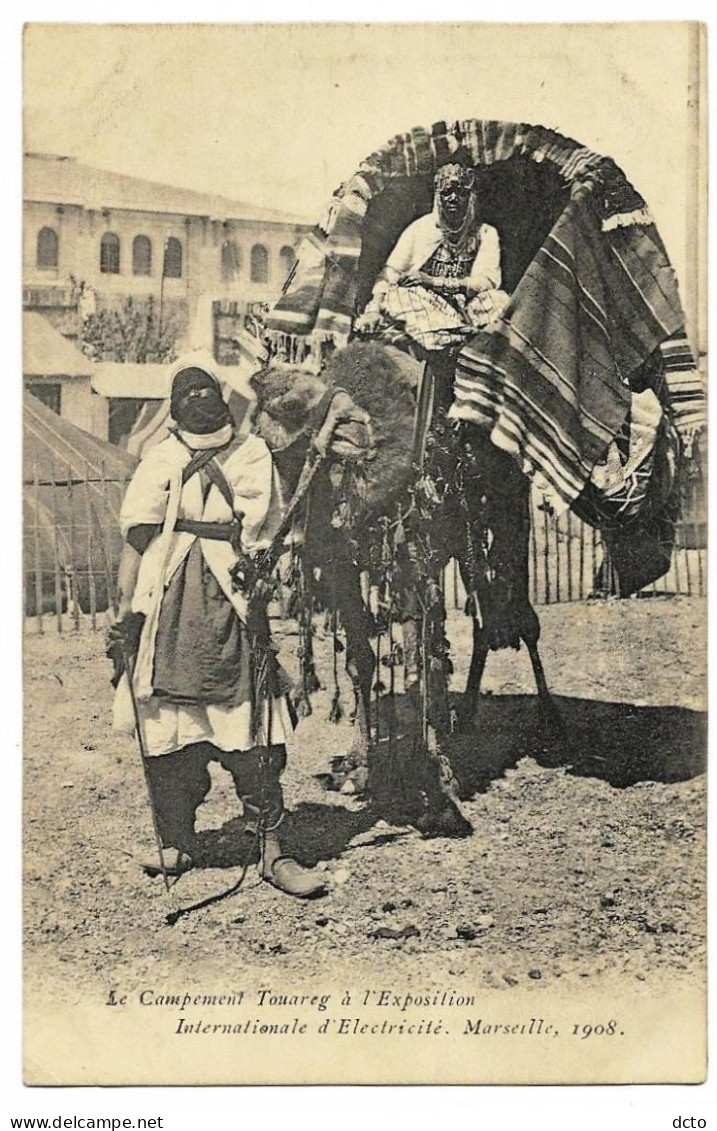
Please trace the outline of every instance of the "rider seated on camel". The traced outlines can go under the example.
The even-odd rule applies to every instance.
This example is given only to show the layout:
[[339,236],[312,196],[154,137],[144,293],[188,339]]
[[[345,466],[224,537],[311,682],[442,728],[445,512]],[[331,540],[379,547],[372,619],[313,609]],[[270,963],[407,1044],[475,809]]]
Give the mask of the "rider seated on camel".
[[411,223],[400,236],[376,282],[370,301],[355,325],[357,333],[375,335],[386,343],[431,352],[462,345],[466,339],[500,315],[508,302],[508,295],[501,289],[500,242],[496,228],[479,221],[474,169],[455,160],[439,167],[434,179],[434,202],[432,211]]

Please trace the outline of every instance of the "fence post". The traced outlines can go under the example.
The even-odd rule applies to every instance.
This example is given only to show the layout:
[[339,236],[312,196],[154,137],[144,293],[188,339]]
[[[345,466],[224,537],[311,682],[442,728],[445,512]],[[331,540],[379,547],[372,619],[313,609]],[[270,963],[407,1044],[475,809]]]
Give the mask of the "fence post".
[[53,525],[53,549],[56,613],[58,634],[63,632],[62,606],[62,582],[59,551],[59,537],[56,494],[57,488],[57,477],[54,457],[51,464],[51,510]]
[[[684,556],[687,590],[687,595],[692,596],[692,577],[690,567],[690,553],[691,553],[689,545],[690,539],[681,537],[680,540],[684,542]],[[686,532],[686,527],[682,524],[681,530]]]
[[550,603],[550,587],[549,564],[549,519],[547,510],[543,509],[544,523],[544,545],[543,549],[544,563],[544,583],[545,589],[544,596],[546,605]]
[[538,555],[537,544],[535,500],[531,492],[530,536],[530,544],[533,568],[532,573],[532,604],[538,604]]
[[84,489],[84,498],[87,527],[86,559],[87,563],[90,609],[92,631],[96,631],[96,614],[97,610],[96,591],[92,553],[93,523],[89,481],[90,473],[89,464],[86,462]]
[[573,599],[573,587],[572,566],[573,562],[572,547],[572,513],[568,508],[567,515],[567,598],[570,603]]
[[698,592],[699,596],[705,596],[703,567],[702,548],[700,544],[701,540],[698,523],[694,523],[694,527],[695,543],[697,555],[698,583]]
[[74,507],[74,499],[72,469],[68,463],[67,470],[68,504],[69,516],[69,539],[71,570],[71,582],[72,612],[75,631],[79,631],[80,618],[79,613],[79,600],[75,533],[76,535]]
[[39,635],[44,633],[43,614],[42,616],[43,593],[40,548],[40,507],[39,484],[36,462],[33,466],[34,527],[34,581],[37,625]]
[[555,596],[556,602],[560,603],[561,597],[561,545],[559,523],[559,519],[556,515],[553,522],[553,526],[555,538]]
[[680,530],[679,523],[675,523],[675,537],[672,555],[672,564],[674,571],[674,575],[675,591],[678,596],[680,593],[680,571],[679,567],[680,545]]
[[117,614],[117,600],[115,580],[112,567],[111,544],[111,538],[105,525],[104,519],[110,510],[106,475],[104,461],[101,461],[101,474],[102,494],[105,511],[101,525],[101,539],[106,577],[108,606]]

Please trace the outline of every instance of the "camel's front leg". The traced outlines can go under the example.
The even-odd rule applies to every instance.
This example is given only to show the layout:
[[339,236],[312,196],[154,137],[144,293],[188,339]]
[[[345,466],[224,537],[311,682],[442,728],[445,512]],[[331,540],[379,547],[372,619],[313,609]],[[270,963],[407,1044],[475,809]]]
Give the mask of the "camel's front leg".
[[420,616],[403,623],[404,647],[407,665],[407,689],[414,715],[413,767],[416,791],[422,800],[422,811],[414,823],[425,836],[463,837],[472,834],[472,826],[460,810],[458,787],[445,751],[447,739],[452,729],[444,651],[445,612],[436,583],[428,581]]
[[351,681],[355,704],[353,735],[350,749],[335,768],[334,774],[341,787],[363,794],[368,786],[370,737],[369,718],[369,708],[375,664],[375,660],[370,641],[368,614],[361,594],[359,569],[349,562],[336,570],[333,592],[333,598],[344,629],[346,642],[346,670]]

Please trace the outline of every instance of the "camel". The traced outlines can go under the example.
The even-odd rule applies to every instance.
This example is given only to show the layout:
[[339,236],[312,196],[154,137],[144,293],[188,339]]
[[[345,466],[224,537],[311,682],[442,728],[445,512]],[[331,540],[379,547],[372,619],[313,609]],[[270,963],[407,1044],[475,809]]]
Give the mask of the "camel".
[[[560,725],[538,652],[540,625],[528,597],[529,473],[551,506],[570,507],[603,532],[624,597],[662,575],[669,566],[679,495],[679,447],[688,452],[703,415],[704,397],[685,335],[685,320],[670,263],[644,199],[611,159],[540,125],[468,119],[411,129],[374,151],[336,191],[322,220],[299,250],[296,270],[264,321],[264,335],[272,362],[257,378],[256,425],[277,453],[289,495],[308,445],[304,432],[325,385],[344,388],[370,415],[376,435],[376,455],[359,474],[326,466],[313,484],[304,550],[304,577],[317,573],[327,607],[342,610],[347,663],[356,691],[358,740],[343,767],[365,777],[366,719],[376,665],[359,577],[366,569],[379,599],[379,636],[391,642],[391,663],[403,664],[420,725],[416,746],[429,755],[417,772],[437,831],[465,833],[445,752],[445,737],[455,725],[474,721],[488,651],[526,643],[534,672],[542,718],[554,729]],[[441,570],[450,556],[458,559],[473,620],[473,652],[461,719],[456,719],[449,700],[450,657],[440,585]],[[653,454],[612,491],[604,490],[608,456],[621,467],[630,442],[633,396],[655,392],[663,411]],[[310,609],[304,615],[304,660],[310,660]],[[403,658],[392,633],[400,624]],[[599,464],[604,479],[591,482]],[[387,656],[379,657],[379,682]]]

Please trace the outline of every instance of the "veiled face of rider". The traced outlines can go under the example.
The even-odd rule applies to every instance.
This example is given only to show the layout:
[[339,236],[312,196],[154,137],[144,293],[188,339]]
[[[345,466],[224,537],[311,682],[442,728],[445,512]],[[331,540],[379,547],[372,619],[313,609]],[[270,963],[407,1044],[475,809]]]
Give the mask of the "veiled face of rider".
[[439,197],[441,212],[452,227],[458,227],[463,221],[466,215],[471,196],[471,189],[466,185],[461,184],[457,181],[451,181],[439,189]]
[[434,181],[435,205],[440,223],[445,230],[455,233],[460,232],[463,226],[467,223],[475,190],[474,183],[474,171],[456,162],[451,162],[438,169]]

